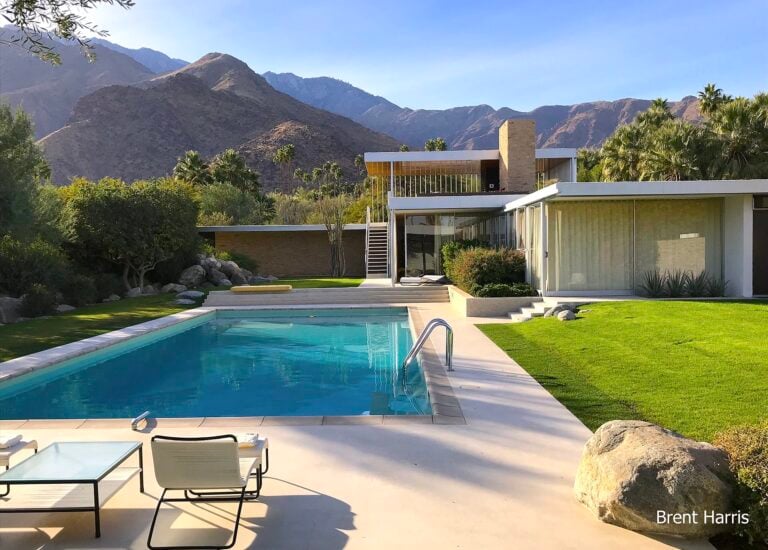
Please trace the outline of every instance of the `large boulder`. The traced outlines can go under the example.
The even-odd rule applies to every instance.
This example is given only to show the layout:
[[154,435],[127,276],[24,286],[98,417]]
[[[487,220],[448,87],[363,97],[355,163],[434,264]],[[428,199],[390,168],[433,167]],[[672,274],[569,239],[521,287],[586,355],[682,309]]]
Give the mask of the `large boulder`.
[[142,288],[140,287],[134,287],[132,288],[126,292],[125,297],[128,298],[133,298],[141,296],[142,292]]
[[177,294],[177,299],[185,299],[198,300],[206,294],[204,292],[193,290],[187,290]]
[[227,277],[232,277],[233,273],[237,272],[241,269],[236,262],[232,261],[220,261],[221,266],[220,269]]
[[211,270],[221,270],[222,265],[220,261],[215,258],[216,257],[211,256],[202,261],[201,265],[209,274]]
[[16,322],[19,317],[19,309],[21,305],[21,299],[12,297],[2,296],[0,299],[0,323],[4,324]]
[[56,307],[56,311],[60,313],[71,312],[69,311],[74,311],[76,308],[70,305],[65,304],[61,304]]
[[198,286],[204,282],[206,277],[206,271],[201,265],[194,265],[185,269],[181,274],[179,278],[179,284],[189,287],[194,287]]
[[112,294],[106,298],[101,301],[104,303],[106,303],[118,301],[121,299],[119,295],[115,294]]
[[572,310],[566,309],[557,313],[557,319],[561,321],[571,321],[576,319],[576,315],[575,314]]
[[223,272],[216,269],[210,269],[208,272],[208,280],[214,284],[220,287],[220,281],[227,279],[227,276]]
[[169,283],[161,287],[161,293],[178,293],[187,290],[187,287],[184,285],[173,283]]
[[733,527],[716,522],[719,514],[726,514],[731,511],[732,487],[727,455],[720,449],[710,444],[687,439],[676,433],[647,422],[616,420],[602,425],[586,443],[578,470],[574,487],[576,497],[603,521],[636,531],[696,538],[709,537]]

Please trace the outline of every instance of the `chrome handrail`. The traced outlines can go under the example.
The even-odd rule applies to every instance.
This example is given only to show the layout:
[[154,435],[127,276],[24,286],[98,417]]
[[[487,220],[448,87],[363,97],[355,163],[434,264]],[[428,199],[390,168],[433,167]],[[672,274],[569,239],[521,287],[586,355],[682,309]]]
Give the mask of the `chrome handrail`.
[[451,326],[444,320],[440,318],[436,318],[429,321],[412,347],[402,364],[401,369],[405,369],[409,363],[413,360],[425,344],[431,333],[434,329],[441,326],[446,329],[446,339],[445,362],[448,371],[450,372],[454,370],[452,366],[453,344],[453,331]]
[[147,410],[142,413],[136,417],[131,421],[131,429],[135,431],[139,430],[138,429],[138,424],[143,420],[147,420],[150,414],[150,410]]

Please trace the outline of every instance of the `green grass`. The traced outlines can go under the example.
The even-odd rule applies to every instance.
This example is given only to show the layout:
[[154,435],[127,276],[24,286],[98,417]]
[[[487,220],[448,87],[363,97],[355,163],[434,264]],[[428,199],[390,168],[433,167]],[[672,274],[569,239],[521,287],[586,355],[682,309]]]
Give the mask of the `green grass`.
[[74,311],[8,325],[0,326],[0,362],[21,356],[97,335],[178,312],[193,306],[178,306],[173,303],[174,296],[167,294],[134,298],[80,308]]
[[754,423],[764,419],[768,410],[768,302],[678,302],[630,301],[597,303],[584,306],[576,321],[562,322],[552,318],[540,318],[526,323],[479,325],[480,329],[516,361],[592,430],[612,419],[645,419],[694,438],[709,440],[719,431],[732,425]]
[[258,283],[267,285],[284,284],[292,285],[295,288],[332,288],[357,287],[363,282],[363,278],[326,278],[309,277],[303,278],[280,279],[272,282]]

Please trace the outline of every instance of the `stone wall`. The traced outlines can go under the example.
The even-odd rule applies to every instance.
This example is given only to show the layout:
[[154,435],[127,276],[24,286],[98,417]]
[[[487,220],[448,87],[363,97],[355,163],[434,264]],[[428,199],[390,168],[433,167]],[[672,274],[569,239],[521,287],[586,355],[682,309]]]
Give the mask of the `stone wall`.
[[[259,274],[281,277],[314,276],[330,276],[330,252],[326,230],[311,230],[307,231],[262,231],[240,232],[215,232],[215,246],[219,249],[245,254],[257,261]],[[345,230],[343,238],[346,260],[346,276],[364,276],[365,230]]]
[[535,121],[526,119],[514,119],[505,121],[499,128],[500,174],[500,191],[511,193],[528,193],[535,190],[536,176],[536,169],[535,152],[536,138]]

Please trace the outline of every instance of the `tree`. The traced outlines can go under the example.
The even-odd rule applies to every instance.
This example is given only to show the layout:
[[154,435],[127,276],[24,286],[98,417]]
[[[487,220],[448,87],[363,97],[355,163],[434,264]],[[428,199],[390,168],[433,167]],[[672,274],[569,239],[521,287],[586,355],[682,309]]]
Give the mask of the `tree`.
[[653,127],[657,127],[669,120],[673,120],[674,116],[670,110],[669,105],[667,100],[662,98],[657,98],[652,101],[648,109],[638,115],[635,122],[641,125],[645,125]]
[[645,145],[643,127],[639,124],[633,123],[621,126],[605,142],[601,150],[603,171],[602,176],[605,181],[630,181],[639,180],[640,170],[639,164],[642,150]]
[[440,137],[432,138],[426,141],[425,146],[425,151],[447,151],[447,145],[444,139]]
[[324,196],[317,202],[317,208],[327,232],[330,248],[331,275],[335,277],[340,277],[344,275],[346,271],[345,257],[343,243],[343,230],[346,211],[349,204],[349,198],[343,194],[333,196]]
[[707,122],[706,127],[711,133],[716,145],[717,153],[713,161],[712,172],[714,177],[725,179],[761,178],[768,177],[768,109],[758,100],[751,100],[744,98],[738,98],[720,104]]
[[577,181],[582,182],[594,182],[602,180],[602,156],[599,149],[583,148],[578,151],[577,156]]
[[54,51],[53,42],[48,42],[44,39],[56,38],[66,41],[74,41],[80,45],[89,59],[93,59],[93,52],[86,35],[108,36],[107,32],[99,29],[85,18],[82,12],[106,4],[120,6],[127,9],[134,6],[134,0],[4,0],[0,5],[0,17],[19,29],[19,34],[7,39],[0,39],[0,44],[20,46],[42,59],[53,64],[61,64],[60,55]]
[[24,111],[18,110],[14,113],[8,105],[0,104],[0,234],[28,232],[34,213],[39,183],[48,178],[50,171],[41,151],[36,144],[31,121]]
[[365,164],[364,155],[359,154],[354,157],[354,165],[358,170],[358,175],[363,176],[366,174],[366,168]]
[[299,225],[307,223],[310,215],[314,208],[315,202],[308,197],[303,193],[297,191],[291,194],[286,194],[277,192],[270,195],[270,197],[274,202],[275,215],[272,220],[273,224],[294,225]]
[[724,94],[722,89],[718,88],[714,83],[708,83],[701,92],[698,93],[699,103],[699,109],[703,115],[710,116],[716,112],[720,106],[731,101],[732,97]]
[[274,154],[272,160],[273,163],[279,166],[282,176],[284,182],[288,183],[291,172],[291,166],[295,158],[295,146],[292,144],[287,144],[278,148]]
[[243,157],[233,149],[228,149],[213,158],[210,164],[210,171],[214,182],[219,184],[226,183],[230,184],[246,192],[254,194],[258,194],[259,190],[259,175],[248,167]]
[[[261,195],[256,195],[233,185],[229,183],[222,183],[208,186],[201,189],[200,208],[201,215],[200,220],[201,224],[222,225],[239,225],[244,224],[251,225],[266,224],[274,215],[274,205],[272,200]],[[229,219],[229,224],[221,222]],[[212,223],[213,219],[217,223]]]
[[198,238],[196,225],[198,213],[197,193],[191,185],[172,179],[163,179],[155,181],[139,181],[129,185],[119,180],[105,178],[96,183],[81,179],[75,180],[68,191],[65,209],[66,229],[72,243],[122,267],[124,285],[127,289],[144,286],[146,274],[155,269],[158,263],[172,258],[178,250],[186,248]]
[[176,165],[173,170],[173,176],[192,185],[208,185],[213,183],[213,178],[210,172],[210,167],[197,151],[187,151],[183,157],[179,158]]
[[639,164],[640,180],[665,181],[676,181],[698,179],[702,177],[700,162],[700,155],[703,149],[703,137],[700,129],[690,124],[680,120],[671,120],[665,122],[651,135]]
[[399,151],[402,152],[409,152],[410,150],[409,146],[405,144],[401,144],[399,148]]

